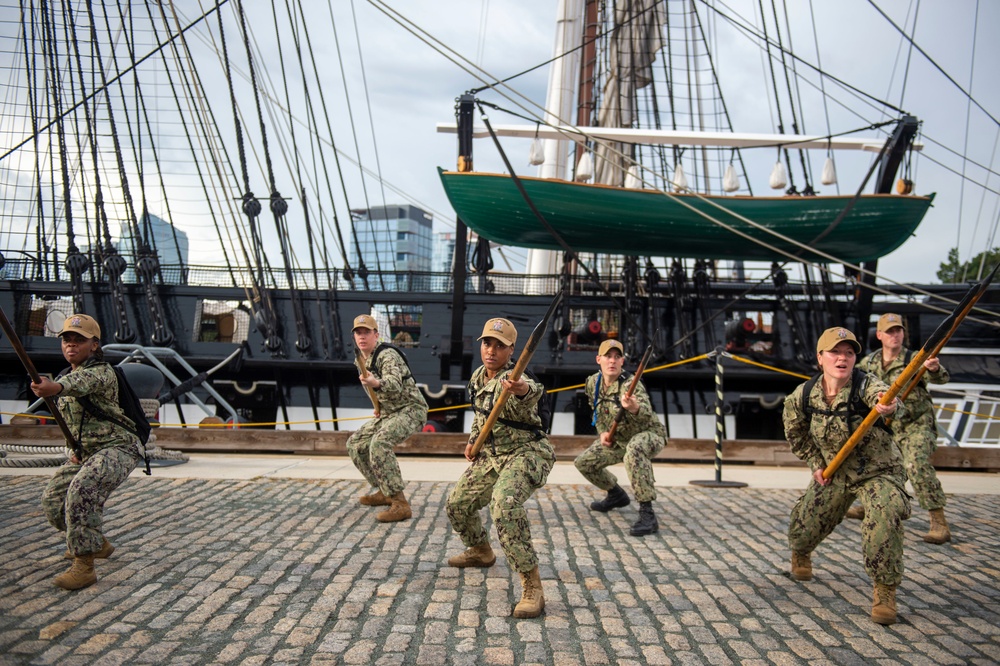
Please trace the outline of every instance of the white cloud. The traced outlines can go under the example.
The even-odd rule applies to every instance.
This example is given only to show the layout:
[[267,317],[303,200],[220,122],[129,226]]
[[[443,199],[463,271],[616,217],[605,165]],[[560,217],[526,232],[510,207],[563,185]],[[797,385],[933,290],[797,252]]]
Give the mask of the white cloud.
[[[392,6],[445,45],[499,78],[510,77],[548,59],[553,54],[555,3],[530,0],[393,0],[386,2],[353,0],[333,3],[306,3],[309,29],[338,148],[371,172],[379,171],[392,188],[385,190],[346,159],[342,160],[345,202],[338,176],[329,176],[341,223],[347,222],[347,208],[402,202],[401,189],[416,203],[450,219],[453,215],[438,179],[436,167],[455,167],[456,137],[435,132],[436,123],[454,121],[454,98],[482,82],[378,10],[378,6]],[[936,203],[912,239],[880,262],[880,272],[893,280],[929,282],[949,249],[957,244],[964,259],[984,248],[996,226],[998,197],[932,162],[940,162],[993,189],[1000,189],[997,177],[961,160],[960,154],[996,170],[998,128],[994,118],[1000,117],[1000,88],[993,83],[1000,50],[994,36],[1000,28],[1000,3],[953,0],[947,3],[920,3],[915,38],[928,54],[987,110],[971,108],[958,90],[923,55],[911,50],[867,0],[841,0],[837,2],[787,3],[794,48],[814,63],[817,40],[823,68],[874,96],[902,107],[922,120],[926,149],[913,165],[918,193],[938,192]],[[760,54],[743,37],[723,38],[716,62],[736,131],[775,132],[769,88],[760,82],[763,66]],[[274,95],[284,103],[280,67],[282,58],[290,81],[298,74],[296,56],[289,30],[281,30],[282,50],[278,53],[269,3],[244,3]],[[862,118],[837,105],[823,106],[817,90],[802,86],[803,121],[810,132],[827,132],[827,112],[834,133],[887,118],[865,107]],[[232,147],[233,123],[225,81],[218,59],[192,33],[189,37],[209,86],[219,124]],[[268,188],[253,102],[245,79],[236,78],[254,193],[266,195]],[[195,262],[219,259],[210,241],[215,225],[202,213],[179,214],[197,198],[192,189],[176,204],[175,223],[190,231]],[[269,141],[277,188],[286,198],[296,193],[292,159],[275,136]],[[838,156],[839,192],[852,194],[869,165],[871,155]],[[544,104],[548,72],[545,66],[511,83],[534,102]],[[503,171],[503,165],[489,139],[475,142],[476,170]],[[750,160],[755,193],[770,194],[766,182],[775,155],[771,152]],[[507,139],[503,143],[515,168],[533,174],[527,165],[528,141]],[[730,5],[753,17],[757,0],[694,3],[703,16],[710,17],[709,5],[728,13]],[[225,6],[230,54],[236,68],[244,60],[230,5]],[[302,167],[325,197],[327,178],[303,144]],[[297,138],[302,141],[309,118],[300,93],[292,92]],[[881,3],[894,21],[910,30],[906,15],[914,3]],[[725,35],[724,22],[709,20],[709,38]],[[242,192],[237,157],[230,152],[236,174],[228,186]],[[819,174],[825,154],[817,150],[810,157],[813,173]],[[522,122],[497,111],[488,111],[492,122]],[[289,224],[301,229],[300,210],[293,201]],[[201,11],[194,2],[177,3],[191,18]],[[480,96],[508,107],[513,106],[489,91]],[[797,65],[800,75],[815,82],[818,78],[803,65]],[[816,13],[817,34],[814,39],[810,6]],[[319,120],[319,135],[326,137],[325,121]],[[330,11],[336,22],[336,41],[331,27]],[[163,141],[181,142],[179,132]],[[312,100],[319,105],[318,93],[313,84]],[[932,143],[945,143],[956,155]],[[215,18],[205,24],[215,30]]]

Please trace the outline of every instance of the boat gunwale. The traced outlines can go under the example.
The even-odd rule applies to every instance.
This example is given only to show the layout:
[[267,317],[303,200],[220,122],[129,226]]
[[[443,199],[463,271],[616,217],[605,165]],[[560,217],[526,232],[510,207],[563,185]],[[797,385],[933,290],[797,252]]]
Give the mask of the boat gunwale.
[[[804,201],[827,200],[849,200],[859,196],[863,198],[890,198],[898,200],[924,200],[932,203],[936,193],[925,195],[901,195],[889,193],[864,193],[860,195],[795,195],[769,196],[690,193],[681,193],[649,188],[627,188],[622,186],[574,181],[557,178],[549,178],[520,175],[516,177],[522,181],[549,183],[557,185],[603,189],[675,197],[749,201]],[[469,172],[451,171],[439,168],[441,177],[450,176],[468,177],[473,176],[512,179],[511,174],[488,172]]]

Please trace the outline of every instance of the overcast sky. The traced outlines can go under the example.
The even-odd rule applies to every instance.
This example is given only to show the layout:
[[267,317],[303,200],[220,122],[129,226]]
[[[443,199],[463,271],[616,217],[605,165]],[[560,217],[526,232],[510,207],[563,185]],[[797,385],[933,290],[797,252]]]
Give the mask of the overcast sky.
[[[1000,178],[982,167],[996,170],[1000,92],[996,72],[1000,62],[1000,3],[992,0],[904,1],[841,0],[786,3],[792,34],[783,36],[803,58],[862,90],[916,115],[922,122],[923,155],[912,164],[917,194],[938,193],[935,203],[912,239],[879,262],[879,273],[895,281],[931,282],[949,248],[958,246],[963,260],[1000,241],[993,237],[1000,214]],[[392,8],[431,37],[501,79],[547,61],[553,54],[556,7],[555,0],[339,0],[329,4],[306,2],[313,46],[324,75],[324,92],[331,107],[351,208],[363,208],[384,203],[415,203],[435,214],[437,230],[449,229],[453,217],[435,168],[454,169],[457,145],[454,135],[436,133],[436,123],[453,122],[455,97],[482,82],[419,38],[379,8]],[[745,39],[727,34],[722,23],[708,26],[710,36],[720,43],[715,62],[736,132],[777,132],[762,74],[761,53]],[[858,100],[823,108],[818,93],[803,87],[803,115],[809,133],[840,132],[887,118]],[[273,87],[282,84],[270,4],[244,3],[265,71]],[[838,155],[838,188],[817,186],[823,194],[853,194],[872,160],[871,153]],[[177,201],[172,219],[190,233],[193,264],[219,258],[212,238],[178,212],[182,203]],[[548,72],[544,67],[513,82],[518,92],[543,105]],[[755,194],[771,194],[766,182],[775,156],[772,149],[750,161]],[[501,172],[504,167],[489,139],[475,142],[475,170]],[[527,162],[529,140],[504,139],[504,146],[521,175],[536,174]],[[878,12],[876,5],[903,29],[913,31],[913,14],[919,6],[913,39],[927,54],[913,50]],[[714,4],[729,14],[729,7],[752,19],[758,0],[731,0]],[[382,174],[386,187],[368,177],[363,186],[357,168],[349,162],[360,154],[365,169]],[[195,1],[174,3],[189,19],[201,13]],[[826,156],[822,150],[810,153],[813,174],[819,174]],[[253,119],[252,97],[240,95],[241,112]],[[287,36],[280,49],[289,68],[294,51]],[[286,197],[296,189],[286,178],[276,185]],[[490,113],[493,123],[520,122],[501,113]],[[228,34],[233,60],[239,59],[234,30]],[[256,193],[267,192],[259,171],[254,176]],[[17,8],[5,9],[8,25],[16,24]],[[226,94],[216,112],[226,124]],[[218,75],[211,86],[224,93],[225,79]],[[481,98],[511,106],[488,91]],[[258,145],[249,157],[259,165],[261,158]],[[702,16],[712,16],[702,2],[695,2]],[[230,21],[234,2],[223,8]],[[972,92],[972,104],[957,86]],[[345,90],[351,101],[350,117],[346,108]],[[338,29],[330,29],[332,14]]]
[[[840,0],[836,2],[789,3],[793,47],[809,62],[816,62],[815,38],[823,69],[876,97],[893,103],[922,119],[926,159],[919,157],[912,167],[917,193],[938,192],[934,205],[912,239],[881,261],[879,272],[896,281],[932,281],[949,248],[958,246],[964,260],[985,248],[996,228],[999,197],[981,186],[1000,190],[1000,179],[973,163],[997,169],[998,126],[992,118],[1000,118],[1000,87],[995,84],[1000,59],[1000,3],[965,0],[919,3],[914,41],[927,55],[913,50],[867,0]],[[453,98],[479,83],[367,2],[353,0],[360,34],[378,36],[361,42],[382,170],[386,179],[414,195],[435,213],[453,216],[434,171],[436,167],[454,168],[456,145],[454,136],[435,133],[435,123],[453,121]],[[388,3],[436,38],[501,79],[548,59],[553,51],[555,2],[522,0],[411,0]],[[761,58],[735,38],[720,53],[717,65],[737,131],[776,132],[775,124],[763,101],[768,91],[760,86]],[[852,195],[867,170],[871,154],[838,156],[839,192]],[[911,31],[916,3],[881,0],[876,3],[900,28]],[[548,72],[544,69],[513,84],[524,94],[542,104]],[[476,170],[504,171],[495,150],[488,140],[476,141]],[[505,144],[515,168],[530,176],[535,170],[527,165],[528,140],[506,139]],[[832,132],[861,126],[860,119],[833,107]],[[811,132],[826,133],[823,109],[813,103],[807,127]],[[768,167],[753,175],[756,192],[767,194]],[[813,150],[812,169],[818,174],[826,155]],[[728,2],[752,16],[754,3]],[[519,122],[497,114],[492,123]],[[971,104],[954,83],[973,93]],[[866,118],[883,121],[867,108]],[[963,164],[962,154],[974,161]],[[813,20],[819,32],[814,39]]]

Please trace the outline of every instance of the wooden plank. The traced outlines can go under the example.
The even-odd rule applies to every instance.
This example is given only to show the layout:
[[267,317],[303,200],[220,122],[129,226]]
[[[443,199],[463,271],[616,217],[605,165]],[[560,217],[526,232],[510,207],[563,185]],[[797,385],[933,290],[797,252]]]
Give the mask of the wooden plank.
[[[157,445],[161,448],[186,452],[284,453],[347,456],[347,440],[353,431],[292,430],[288,431],[217,428],[158,428],[154,430]],[[803,466],[791,452],[786,442],[779,440],[724,440],[722,463]],[[1000,447],[940,447],[935,454],[932,461],[936,468],[943,469],[1000,471]],[[399,445],[395,451],[401,455],[438,456],[461,459],[469,436],[464,433],[417,433]],[[675,438],[654,458],[655,462],[715,462],[714,442],[710,440]],[[63,438],[55,425],[0,425],[0,443],[26,445],[57,445]],[[594,437],[554,435],[550,437],[558,460],[570,461],[592,444]]]

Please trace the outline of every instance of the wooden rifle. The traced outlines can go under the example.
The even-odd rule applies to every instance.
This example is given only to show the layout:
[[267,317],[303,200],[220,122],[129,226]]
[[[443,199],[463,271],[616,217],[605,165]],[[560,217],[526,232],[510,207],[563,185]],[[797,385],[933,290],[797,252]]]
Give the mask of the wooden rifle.
[[[531,359],[562,297],[563,293],[559,292],[550,304],[546,313],[543,318],[536,326],[532,332],[518,360],[508,376],[509,381],[516,382],[521,376]],[[509,389],[503,388],[480,432],[472,447],[470,459],[474,459],[482,449],[511,393]]]
[[[359,366],[362,378],[367,378],[370,374],[366,367],[366,360],[359,348],[355,347],[355,356]],[[380,404],[377,396],[372,388],[362,383],[362,384],[373,406],[376,415],[380,414]]]
[[[630,384],[626,392],[625,397],[632,396],[642,375],[644,372],[653,351],[653,345],[651,342],[647,347],[642,357]],[[620,423],[623,419],[627,411],[624,406],[620,406],[609,431],[609,442],[613,442],[616,431]]]
[[[2,308],[0,308],[0,325],[7,336],[14,350],[34,383],[38,383],[42,380]],[[81,442],[73,437],[69,428],[52,397],[44,397],[43,400],[64,435],[67,444],[73,451],[77,459],[81,462],[83,461],[83,451]]]
[[[911,360],[878,402],[883,405],[889,405],[917,373],[922,366],[925,360],[941,349],[954,333],[961,322],[986,290],[1000,266],[999,262],[982,281],[972,287],[955,309],[938,327],[927,340],[919,352],[915,353]],[[853,450],[880,416],[873,407],[862,423],[823,471],[823,478],[829,479]]]

